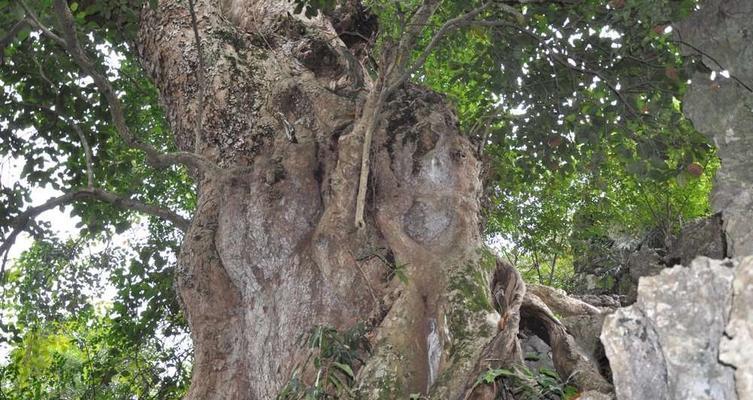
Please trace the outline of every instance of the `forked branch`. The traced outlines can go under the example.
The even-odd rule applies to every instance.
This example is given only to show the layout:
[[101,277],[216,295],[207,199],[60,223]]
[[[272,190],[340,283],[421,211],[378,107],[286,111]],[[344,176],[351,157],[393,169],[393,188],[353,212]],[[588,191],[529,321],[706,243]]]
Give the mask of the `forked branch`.
[[[435,34],[416,60],[408,67],[408,61],[413,51],[421,32],[439,6],[440,2],[436,0],[425,0],[413,15],[406,28],[393,56],[383,58],[382,72],[378,84],[374,86],[374,92],[369,95],[374,100],[371,104],[373,112],[361,118],[371,118],[366,122],[356,203],[355,225],[359,230],[365,226],[364,215],[367,187],[370,165],[370,150],[373,134],[379,124],[382,107],[387,98],[410,78],[414,72],[423,66],[431,53],[443,37],[454,30],[472,24],[477,16],[490,6],[492,2],[485,2],[480,6],[462,15],[446,21]],[[520,19],[522,15],[512,7],[505,4],[496,4],[499,9],[508,14]]]
[[[422,50],[420,54],[410,66],[399,72],[400,75],[392,81],[387,89],[388,94],[393,92],[408,80],[419,69],[423,66],[428,58],[436,47],[445,36],[455,30],[472,24],[475,18],[491,5],[491,2],[485,2],[484,4],[464,14],[446,21],[437,31],[433,36],[426,47]],[[512,7],[504,4],[497,4],[497,7],[504,12],[519,18],[524,18],[521,14]],[[416,41],[420,31],[415,33],[416,37],[413,38],[412,42]],[[407,49],[408,53],[407,57],[413,49]],[[428,21],[428,17],[424,22]]]

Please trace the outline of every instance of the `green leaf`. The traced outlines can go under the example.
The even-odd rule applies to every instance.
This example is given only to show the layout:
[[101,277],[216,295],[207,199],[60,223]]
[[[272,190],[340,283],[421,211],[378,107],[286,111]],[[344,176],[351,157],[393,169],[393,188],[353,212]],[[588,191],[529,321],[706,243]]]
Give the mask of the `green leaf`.
[[31,31],[31,27],[25,27],[18,31],[16,35],[16,41],[18,42],[22,42],[29,37]]
[[350,366],[349,365],[337,362],[333,362],[333,365],[342,371],[349,377],[354,380],[354,375],[352,370]]
[[539,367],[539,372],[544,375],[550,377],[554,379],[559,380],[560,378],[558,374],[555,370],[545,367],[541,367],[540,369]]

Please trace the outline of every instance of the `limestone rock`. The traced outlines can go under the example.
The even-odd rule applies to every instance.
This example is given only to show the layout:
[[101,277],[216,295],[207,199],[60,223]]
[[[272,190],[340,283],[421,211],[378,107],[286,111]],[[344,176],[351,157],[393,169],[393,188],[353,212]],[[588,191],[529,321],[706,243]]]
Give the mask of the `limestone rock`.
[[722,259],[726,257],[726,248],[725,237],[722,225],[722,215],[718,213],[713,216],[686,224],[677,236],[670,239],[668,246],[668,252],[666,259],[670,265],[675,264],[687,265],[694,259],[699,256],[703,256],[716,259]]
[[654,249],[642,248],[642,249],[630,255],[628,259],[628,270],[631,278],[632,278],[637,282],[641,277],[648,276],[653,276],[658,274],[666,267],[662,264],[662,260],[661,258]]
[[614,309],[618,308],[623,305],[624,297],[617,295],[606,295],[584,294],[579,295],[571,295],[571,297],[575,298],[591,305],[595,307],[601,308]]
[[547,368],[554,371],[554,365],[552,359],[552,355],[550,346],[536,335],[531,332],[523,332],[524,336],[521,339],[521,347],[523,352],[526,365],[531,371],[537,371],[541,368]]
[[[749,156],[753,145],[753,45],[751,34],[753,30],[753,3],[749,0],[707,0],[690,18],[675,26],[679,38],[693,46],[681,46],[684,55],[702,55],[704,65],[715,72],[715,79],[707,72],[698,72],[692,76],[692,82],[683,100],[683,111],[693,122],[696,128],[711,140],[717,147],[722,166],[717,173],[712,196],[712,205],[715,210],[723,212],[725,229],[727,236],[727,255],[742,256],[753,254],[753,194],[753,158]],[[726,71],[731,79],[724,79],[721,73]]]
[[[733,367],[719,361],[719,352],[732,302],[732,284],[735,274],[752,267],[737,268],[734,261],[721,261],[700,257],[692,262],[690,267],[676,266],[662,271],[658,276],[640,278],[637,302],[632,306],[620,309],[606,317],[601,336],[612,369],[617,399],[709,399],[736,399]],[[741,341],[730,344],[731,348],[744,347],[753,348],[753,343],[742,334],[733,338]],[[741,312],[740,320],[745,320],[746,305],[740,304]],[[748,277],[738,277],[741,285],[746,285]],[[750,357],[741,357],[740,364],[749,362]],[[752,258],[742,262],[753,265]]]
[[719,360],[736,368],[735,376],[737,393],[740,400],[753,400],[753,314],[750,309],[753,305],[753,257],[747,257],[741,261],[733,283],[733,303],[729,321],[726,327],[725,334],[721,342]]

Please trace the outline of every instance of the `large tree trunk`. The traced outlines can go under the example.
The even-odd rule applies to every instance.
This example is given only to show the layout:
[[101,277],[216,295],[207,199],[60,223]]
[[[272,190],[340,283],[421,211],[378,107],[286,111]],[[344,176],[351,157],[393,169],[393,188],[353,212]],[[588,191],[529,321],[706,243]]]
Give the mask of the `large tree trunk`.
[[[517,272],[484,254],[479,219],[480,165],[469,141],[459,133],[456,117],[444,98],[428,90],[406,85],[386,99],[378,99],[373,81],[357,59],[366,43],[339,36],[328,17],[307,20],[289,15],[287,2],[264,0],[197,1],[195,8],[202,53],[199,57],[187,1],[160,0],[158,10],[145,10],[137,46],[142,62],[160,90],[162,101],[180,149],[198,152],[223,168],[221,173],[195,173],[199,192],[197,209],[180,254],[177,283],[196,349],[189,399],[273,399],[307,357],[299,337],[316,325],[327,325],[343,331],[364,321],[373,351],[355,372],[362,398],[406,398],[409,393],[430,393],[438,398],[485,397],[473,384],[479,372],[494,364],[507,365],[522,361],[516,335],[525,290]],[[354,224],[364,135],[374,126],[364,227]],[[527,295],[524,310],[543,319],[540,329],[559,330],[550,337],[566,341],[567,333],[542,303]],[[485,322],[496,306],[503,315],[501,331]],[[359,11],[353,2],[338,19]],[[340,31],[362,29],[363,25],[338,27]],[[610,390],[601,377],[594,387]],[[574,367],[562,360],[564,374]]]

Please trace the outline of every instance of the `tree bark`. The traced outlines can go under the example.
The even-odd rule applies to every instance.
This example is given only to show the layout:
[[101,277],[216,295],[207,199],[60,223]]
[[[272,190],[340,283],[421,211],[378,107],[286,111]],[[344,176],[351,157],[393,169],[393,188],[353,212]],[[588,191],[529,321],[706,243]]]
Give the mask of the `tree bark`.
[[[305,18],[291,15],[288,2],[264,0],[195,1],[196,26],[201,46],[197,44],[186,1],[160,0],[158,10],[144,10],[137,45],[142,64],[156,84],[179,149],[197,152],[222,168],[193,173],[198,184],[198,205],[182,245],[177,283],[195,346],[193,378],[187,399],[272,399],[289,382],[296,367],[305,364],[307,353],[299,338],[315,326],[326,325],[342,331],[365,322],[372,351],[361,365],[354,365],[358,398],[404,398],[413,393],[431,394],[435,398],[461,398],[476,389],[472,384],[492,354],[508,363],[522,362],[516,336],[525,287],[516,271],[484,252],[480,226],[480,164],[470,142],[460,134],[454,112],[442,95],[408,84],[381,100],[372,78],[358,60],[370,44],[341,32],[364,28],[346,23],[368,19],[338,15],[336,30],[330,17]],[[370,170],[363,228],[354,225],[364,138],[371,128]],[[575,347],[557,320],[542,310],[549,336]],[[503,329],[487,324],[488,314],[503,314]],[[536,304],[528,310],[542,311]],[[357,7],[340,13],[358,12]]]

